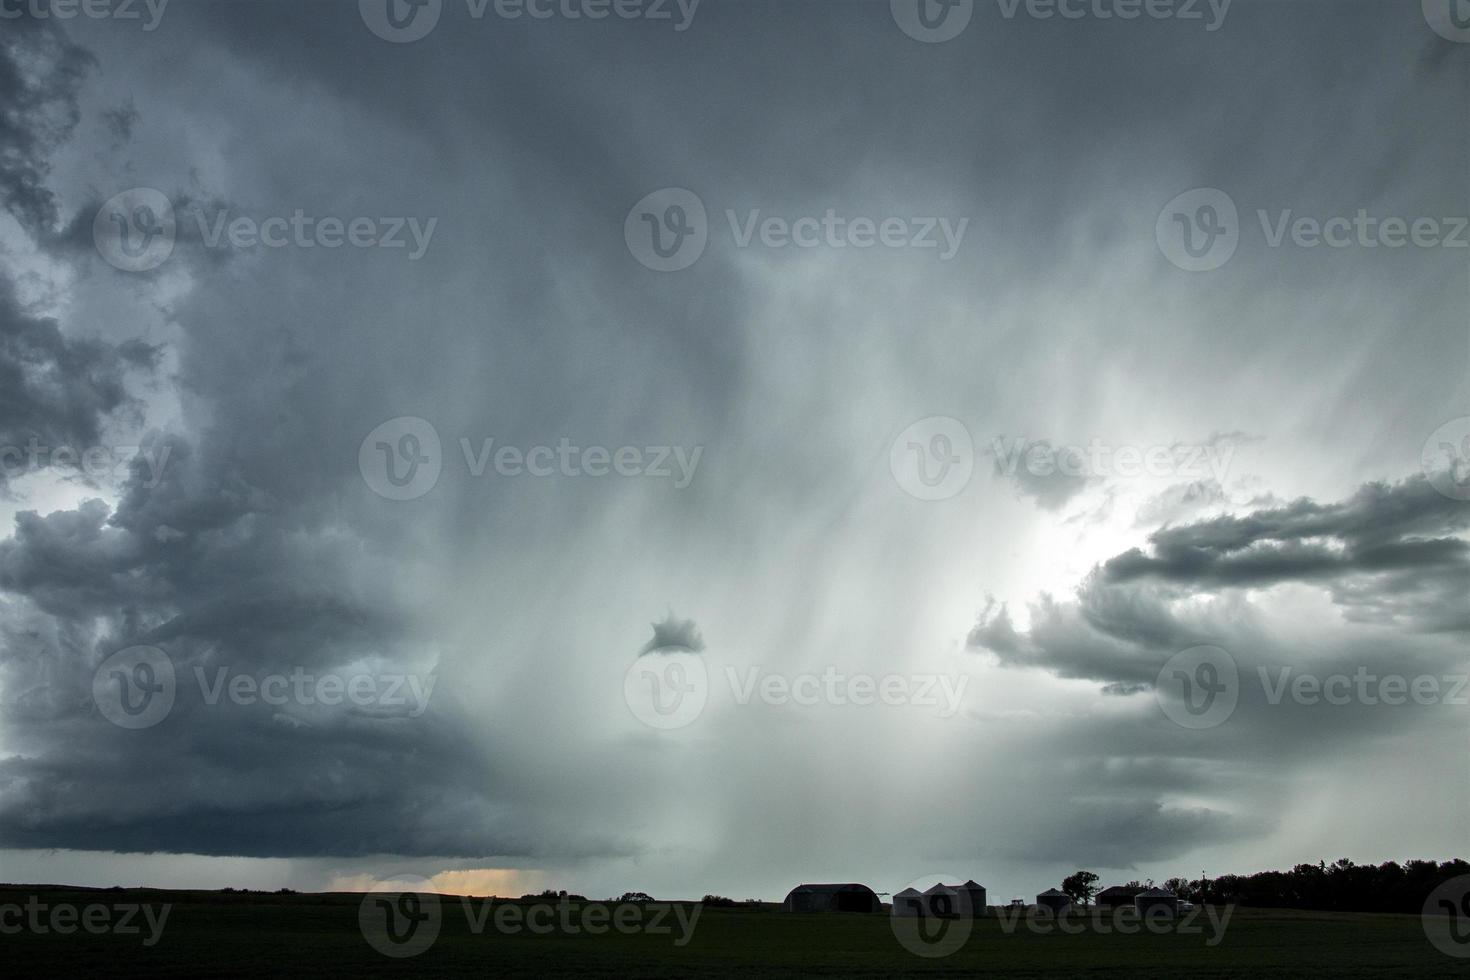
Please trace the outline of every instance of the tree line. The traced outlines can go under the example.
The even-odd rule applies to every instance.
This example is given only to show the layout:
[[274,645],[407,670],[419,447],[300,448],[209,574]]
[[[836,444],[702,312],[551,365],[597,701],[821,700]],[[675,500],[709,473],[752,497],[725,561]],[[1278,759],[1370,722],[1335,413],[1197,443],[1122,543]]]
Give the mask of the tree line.
[[[1230,874],[1200,879],[1171,878],[1156,886],[1152,880],[1126,882],[1126,887],[1143,888],[1159,887],[1189,902],[1326,911],[1420,913],[1429,894],[1444,881],[1470,873],[1470,863],[1460,858],[1440,863],[1430,860],[1389,861],[1379,865],[1359,865],[1344,857],[1332,863],[1298,864],[1289,871],[1265,871],[1247,875]],[[1098,890],[1096,874],[1081,870],[1063,880],[1061,887],[1077,904],[1088,904]]]

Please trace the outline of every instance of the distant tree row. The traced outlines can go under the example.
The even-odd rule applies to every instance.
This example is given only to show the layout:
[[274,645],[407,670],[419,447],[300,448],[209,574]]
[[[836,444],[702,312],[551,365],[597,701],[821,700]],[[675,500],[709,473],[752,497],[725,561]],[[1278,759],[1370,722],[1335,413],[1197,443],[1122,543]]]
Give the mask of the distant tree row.
[[[1357,865],[1345,857],[1332,863],[1300,864],[1289,871],[1267,871],[1249,875],[1224,875],[1210,879],[1169,878],[1159,886],[1188,901],[1263,907],[1334,911],[1419,913],[1428,895],[1440,884],[1454,877],[1470,874],[1470,863],[1460,858],[1441,863],[1425,860],[1411,860],[1401,864],[1392,861],[1379,865]],[[1087,904],[1096,892],[1097,875],[1081,870],[1063,880],[1061,889],[1078,904]],[[1126,887],[1141,888],[1155,887],[1153,880],[1127,882]]]
[[1330,864],[1300,864],[1288,872],[1263,872],[1247,876],[1225,875],[1208,882],[1208,901],[1232,901],[1241,905],[1337,911],[1419,913],[1430,893],[1445,880],[1470,873],[1470,863],[1460,858],[1441,863],[1424,860],[1411,860],[1403,864],[1388,862],[1381,865],[1357,865],[1345,858]]

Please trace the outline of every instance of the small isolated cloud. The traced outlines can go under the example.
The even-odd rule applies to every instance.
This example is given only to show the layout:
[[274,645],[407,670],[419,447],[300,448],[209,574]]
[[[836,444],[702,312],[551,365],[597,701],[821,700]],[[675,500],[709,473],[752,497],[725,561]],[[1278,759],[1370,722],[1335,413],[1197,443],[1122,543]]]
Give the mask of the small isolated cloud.
[[1004,437],[997,437],[988,453],[993,459],[995,474],[1011,481],[1018,496],[1029,498],[1041,509],[1058,512],[1098,478],[1089,470],[1086,456],[1075,447],[1054,447],[1048,440],[1032,441],[1017,439],[1007,443]]
[[664,621],[651,624],[654,632],[653,636],[640,651],[640,656],[655,652],[680,651],[698,653],[704,650],[705,646],[696,623],[691,619],[677,619],[671,611]]

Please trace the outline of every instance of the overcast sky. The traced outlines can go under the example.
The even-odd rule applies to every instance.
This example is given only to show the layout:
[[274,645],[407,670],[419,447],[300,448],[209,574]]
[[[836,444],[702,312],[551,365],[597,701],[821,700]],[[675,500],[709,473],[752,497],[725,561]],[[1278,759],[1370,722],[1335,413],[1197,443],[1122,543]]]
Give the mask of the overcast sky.
[[[960,4],[731,0],[603,7],[559,0],[544,18],[465,1],[171,2],[61,20],[36,3],[0,19],[0,463],[0,881],[339,889],[412,873],[449,890],[781,898],[798,881],[861,881],[889,893],[926,874],[978,879],[997,898],[1036,893],[1083,867],[1110,881],[1260,870],[1310,861],[1464,857],[1469,824],[1470,539],[1469,36],[1432,3],[1237,1],[1122,19],[1127,3],[1068,4],[1069,18],[999,0]],[[1437,693],[1394,706],[1354,691],[1335,705],[1278,686],[1299,676],[1434,679]],[[249,683],[295,676],[361,682],[358,700],[251,696]]]

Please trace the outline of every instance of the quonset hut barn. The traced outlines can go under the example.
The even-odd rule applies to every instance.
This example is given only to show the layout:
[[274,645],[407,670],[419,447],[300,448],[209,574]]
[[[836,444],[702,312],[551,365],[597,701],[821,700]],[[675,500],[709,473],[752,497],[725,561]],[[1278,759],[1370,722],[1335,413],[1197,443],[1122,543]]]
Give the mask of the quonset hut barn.
[[881,910],[880,903],[875,893],[865,885],[854,883],[835,884],[802,884],[793,889],[786,897],[782,908],[788,912],[842,912],[875,913]]

